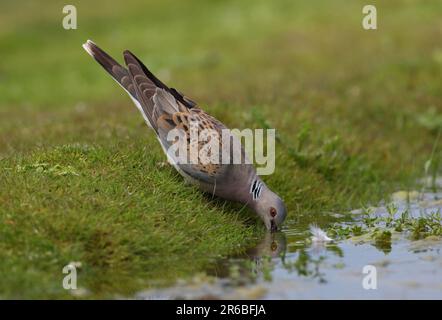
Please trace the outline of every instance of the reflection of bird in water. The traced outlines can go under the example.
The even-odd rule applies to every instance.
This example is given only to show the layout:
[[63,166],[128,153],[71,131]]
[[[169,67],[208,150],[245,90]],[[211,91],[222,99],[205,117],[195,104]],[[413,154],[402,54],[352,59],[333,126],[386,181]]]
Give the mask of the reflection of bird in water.
[[272,258],[276,258],[280,257],[283,261],[285,255],[286,249],[286,237],[284,233],[281,232],[277,233],[267,233],[260,243],[252,249],[249,249],[247,253],[251,259],[252,263],[251,273],[256,276],[262,273],[266,277],[273,267],[273,263]]
[[277,233],[266,233],[265,236],[258,245],[251,249],[247,251],[248,255],[254,258],[261,258],[265,256],[274,258],[279,257],[284,255],[286,251],[286,236],[282,231]]

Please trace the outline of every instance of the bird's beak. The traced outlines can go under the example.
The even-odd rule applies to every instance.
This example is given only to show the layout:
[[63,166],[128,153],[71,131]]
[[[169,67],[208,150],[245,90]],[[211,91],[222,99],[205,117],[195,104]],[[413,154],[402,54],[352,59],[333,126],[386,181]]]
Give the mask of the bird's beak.
[[278,229],[276,224],[274,220],[272,220],[274,219],[270,220],[271,224],[270,230],[272,233],[277,231],[277,229]]

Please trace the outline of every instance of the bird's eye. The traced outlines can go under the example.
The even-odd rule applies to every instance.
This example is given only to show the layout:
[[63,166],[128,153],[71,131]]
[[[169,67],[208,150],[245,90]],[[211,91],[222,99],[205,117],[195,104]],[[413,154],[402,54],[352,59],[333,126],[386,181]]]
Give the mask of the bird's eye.
[[273,217],[275,217],[277,213],[276,209],[272,207],[270,209],[270,215]]

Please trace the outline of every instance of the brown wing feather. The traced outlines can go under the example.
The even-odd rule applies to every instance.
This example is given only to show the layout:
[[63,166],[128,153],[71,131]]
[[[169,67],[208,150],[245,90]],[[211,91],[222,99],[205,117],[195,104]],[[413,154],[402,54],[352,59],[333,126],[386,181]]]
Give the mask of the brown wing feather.
[[129,52],[125,52],[124,57],[129,73],[131,79],[135,88],[137,98],[153,129],[158,133],[158,127],[157,120],[164,114],[172,114],[176,112],[188,110],[185,106],[172,95],[167,87],[157,79],[152,77],[151,73],[147,74],[145,69],[133,55]]
[[191,109],[196,106],[196,103],[173,88],[170,88],[153,75],[148,68],[144,65],[142,61],[138,59],[135,55],[128,50],[126,50],[123,54],[127,65],[128,59],[132,63],[138,66],[142,71],[145,76],[157,87],[165,90],[169,93],[178,101],[187,108]]
[[[187,160],[190,161],[190,153],[197,143],[196,151],[198,149],[198,163],[194,164],[187,164],[179,166],[190,175],[206,182],[213,182],[222,172],[221,158],[222,154],[222,130],[227,128],[223,124],[201,110],[202,109],[194,108],[193,109],[177,112],[170,115],[163,115],[158,120],[159,136],[164,148],[167,149],[171,147],[174,143],[179,143],[176,141],[167,141],[167,135],[171,129],[180,129],[184,135],[184,139],[181,141],[186,143],[186,147],[188,158]],[[218,155],[218,163],[205,163],[201,157],[200,152],[208,141],[195,141],[191,140],[191,124],[193,121],[198,127],[198,133],[206,129],[212,129],[217,136],[219,152]],[[208,154],[210,155],[210,148]]]
[[[174,89],[170,89],[151,74],[147,69],[134,55],[125,50],[124,56],[126,64],[136,92],[137,96],[148,119],[158,136],[163,148],[167,151],[177,141],[168,141],[168,134],[171,129],[181,129],[185,139],[188,157],[189,161],[190,150],[194,149],[192,144],[197,142],[198,158],[198,163],[194,164],[179,164],[180,169],[195,179],[210,183],[214,183],[217,178],[222,174],[226,167],[221,164],[222,150],[222,130],[227,128],[219,121],[198,108],[194,102],[180,94]],[[197,122],[199,132],[206,129],[214,130],[217,135],[218,141],[218,163],[205,163],[200,156],[200,152],[208,141],[192,141],[190,138],[191,122]]]

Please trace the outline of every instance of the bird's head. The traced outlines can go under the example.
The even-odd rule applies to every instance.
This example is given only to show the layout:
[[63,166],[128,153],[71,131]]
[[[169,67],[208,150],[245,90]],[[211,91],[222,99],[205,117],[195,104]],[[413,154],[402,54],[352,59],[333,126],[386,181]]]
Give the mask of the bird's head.
[[258,199],[255,200],[253,205],[254,209],[263,221],[267,229],[273,232],[277,231],[281,226],[285,219],[286,215],[286,208],[284,203],[282,199],[276,194],[266,187],[262,191]]

